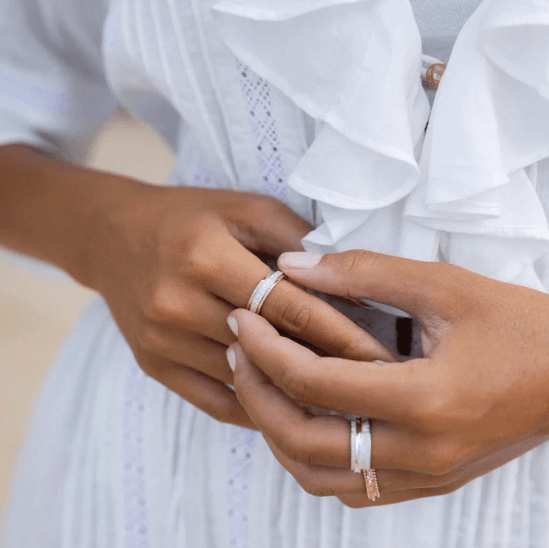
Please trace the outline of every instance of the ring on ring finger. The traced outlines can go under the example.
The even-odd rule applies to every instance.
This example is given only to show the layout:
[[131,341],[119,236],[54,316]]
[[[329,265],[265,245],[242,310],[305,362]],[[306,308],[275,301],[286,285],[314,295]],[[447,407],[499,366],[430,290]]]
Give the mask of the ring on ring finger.
[[371,468],[371,443],[370,418],[355,418],[350,420],[351,442],[351,469],[357,473],[362,473],[367,496],[371,501],[375,501],[380,495],[375,468]]

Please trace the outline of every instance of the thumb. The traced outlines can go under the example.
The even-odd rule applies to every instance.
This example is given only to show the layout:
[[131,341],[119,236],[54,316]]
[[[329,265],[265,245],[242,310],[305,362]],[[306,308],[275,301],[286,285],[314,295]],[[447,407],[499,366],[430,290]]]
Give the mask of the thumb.
[[418,319],[443,310],[451,284],[451,278],[447,269],[449,265],[411,260],[360,250],[353,250],[335,254],[319,255],[307,253],[285,253],[279,257],[278,267],[291,279],[300,285],[328,294],[368,300],[389,305],[405,311]]

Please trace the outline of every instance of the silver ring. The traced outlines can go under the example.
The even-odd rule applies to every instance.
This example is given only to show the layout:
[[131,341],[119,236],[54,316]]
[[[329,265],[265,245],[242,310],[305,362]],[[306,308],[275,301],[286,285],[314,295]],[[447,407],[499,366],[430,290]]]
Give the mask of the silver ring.
[[358,437],[357,432],[357,424],[358,422],[356,418],[350,419],[351,443],[351,469],[353,472],[360,473],[361,471],[359,464],[360,464],[359,453],[358,449],[359,449],[357,441]]
[[279,270],[268,275],[260,281],[254,290],[247,304],[246,308],[252,312],[259,314],[262,307],[267,297],[274,288],[281,280],[285,278],[285,274]]
[[369,470],[371,467],[371,451],[372,445],[371,441],[370,424],[369,418],[362,418],[362,428],[360,433],[357,433],[357,448],[360,470]]

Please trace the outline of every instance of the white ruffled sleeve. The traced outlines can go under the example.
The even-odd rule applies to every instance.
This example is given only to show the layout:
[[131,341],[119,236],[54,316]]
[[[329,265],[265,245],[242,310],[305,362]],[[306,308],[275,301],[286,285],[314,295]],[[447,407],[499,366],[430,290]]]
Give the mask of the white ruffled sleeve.
[[102,0],[90,2],[83,0],[0,0],[0,120],[0,146],[13,143],[24,143],[71,160],[81,158],[89,139],[103,124],[117,106],[117,101],[111,93],[105,80],[102,69],[101,38],[107,2]]

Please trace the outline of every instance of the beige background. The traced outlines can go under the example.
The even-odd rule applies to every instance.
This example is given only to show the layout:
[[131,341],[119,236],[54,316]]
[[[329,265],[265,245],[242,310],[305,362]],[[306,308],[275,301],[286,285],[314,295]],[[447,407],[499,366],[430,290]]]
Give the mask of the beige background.
[[[72,324],[93,296],[92,292],[74,283],[59,283],[33,277],[12,266],[6,259],[0,255],[0,508],[3,508],[11,473],[33,403],[42,379],[50,363]],[[154,133],[121,110],[107,124],[95,140],[90,152],[89,166],[125,174],[149,182],[160,183],[165,182],[174,165],[174,158]]]

